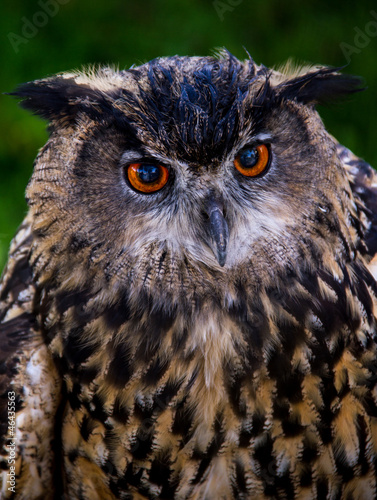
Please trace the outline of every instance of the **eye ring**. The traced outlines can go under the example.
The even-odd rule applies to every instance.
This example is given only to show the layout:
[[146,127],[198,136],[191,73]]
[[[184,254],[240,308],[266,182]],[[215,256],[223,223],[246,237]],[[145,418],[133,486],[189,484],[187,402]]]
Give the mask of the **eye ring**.
[[254,177],[258,176],[264,172],[269,165],[270,161],[270,151],[268,145],[264,144],[260,144],[252,147],[247,147],[240,151],[234,160],[234,165],[237,170],[243,175],[247,177]]
[[136,191],[148,194],[158,191],[166,185],[169,177],[169,170],[164,165],[146,162],[141,162],[139,163],[131,163],[126,168],[126,173],[129,183]]

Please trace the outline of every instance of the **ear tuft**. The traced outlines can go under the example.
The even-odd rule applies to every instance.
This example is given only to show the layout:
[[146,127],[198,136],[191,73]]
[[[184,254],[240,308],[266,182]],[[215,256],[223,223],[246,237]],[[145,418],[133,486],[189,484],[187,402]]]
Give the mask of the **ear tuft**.
[[7,94],[22,99],[21,106],[46,119],[53,120],[64,119],[68,121],[74,120],[77,114],[81,112],[96,116],[111,108],[108,97],[102,92],[94,89],[85,84],[78,84],[73,77],[56,76],[51,78],[26,83],[19,86],[12,92]]
[[293,100],[294,99],[305,104],[311,103],[316,104],[326,104],[346,97],[347,95],[364,90],[362,77],[338,73],[341,68],[326,67],[296,77],[290,80],[285,81],[277,86],[276,89],[280,98]]

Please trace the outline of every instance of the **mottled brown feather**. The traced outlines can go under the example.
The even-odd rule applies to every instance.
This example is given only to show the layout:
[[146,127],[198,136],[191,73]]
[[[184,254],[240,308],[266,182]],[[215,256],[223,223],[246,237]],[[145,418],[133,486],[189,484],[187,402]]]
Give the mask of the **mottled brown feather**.
[[[376,498],[377,431],[376,284],[374,273],[376,249],[376,173],[328,134],[314,108],[315,104],[358,90],[359,81],[328,68],[276,73],[249,60],[242,63],[226,52],[215,58],[162,58],[120,73],[104,68],[96,72],[67,74],[23,85],[16,92],[25,107],[50,120],[50,138],[40,152],[26,193],[30,212],[13,243],[1,287],[1,395],[12,389],[17,393],[16,495],[6,490],[9,450],[2,448],[2,499],[152,499],[201,500],[334,499],[361,500]],[[129,163],[162,164],[169,169],[169,180],[162,190],[146,195],[134,190],[125,174]],[[271,156],[264,174],[246,180],[235,167],[234,160],[243,150],[265,143]],[[216,239],[217,230],[227,239],[226,252]],[[3,396],[0,424],[5,427]]]

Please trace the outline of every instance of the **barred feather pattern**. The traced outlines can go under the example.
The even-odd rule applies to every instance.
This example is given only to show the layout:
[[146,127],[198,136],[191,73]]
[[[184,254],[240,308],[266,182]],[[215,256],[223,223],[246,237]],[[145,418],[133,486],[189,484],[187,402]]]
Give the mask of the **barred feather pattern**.
[[[164,294],[162,276],[174,278],[174,261],[166,250],[158,273],[141,269],[135,277],[136,261],[123,273],[130,278],[114,297],[111,263],[99,261],[93,271],[84,281],[87,248],[78,249],[69,235],[60,242],[61,254],[72,253],[66,267],[54,266],[52,246],[57,238],[52,232],[43,255],[33,252],[31,260],[41,291],[40,316],[46,341],[67,387],[67,405],[62,428],[65,467],[69,489],[68,498],[132,498],[138,491],[142,498],[348,498],[373,498],[375,490],[376,414],[375,282],[362,259],[355,250],[357,242],[333,227],[329,216],[318,210],[319,228],[322,233],[318,246],[312,241],[310,251],[316,260],[310,261],[307,248],[301,248],[306,257],[287,273],[276,275],[255,293],[255,285],[246,278],[227,284],[234,296],[231,307],[218,308],[227,298],[209,293],[209,276],[202,275],[203,288],[184,305]],[[330,236],[339,248],[339,260],[317,262],[323,240]],[[182,284],[196,271],[187,268],[180,270]],[[164,308],[152,299],[157,290]]]
[[[29,259],[32,239],[30,218],[26,217],[11,245],[8,264],[4,272],[0,288],[1,307],[0,312],[1,325],[0,330],[1,345],[0,408],[1,421],[0,452],[0,465],[2,471],[0,475],[0,498],[17,498],[26,500],[30,498],[53,498],[54,493],[52,488],[54,459],[52,445],[55,435],[55,417],[61,396],[61,382],[51,356],[41,334],[35,311],[35,291]],[[17,487],[19,494],[14,495],[13,477],[9,475],[10,467],[14,467]]]
[[[124,228],[106,188],[113,180],[110,166],[121,157],[121,133],[85,113],[76,124],[60,116],[48,144],[41,150],[27,194],[30,212],[15,240],[2,284],[2,338],[19,338],[6,359],[11,373],[1,391],[11,386],[18,396],[17,494],[6,493],[6,476],[3,472],[3,498],[26,499],[58,498],[77,499],[172,499],[183,500],[352,499],[376,499],[377,419],[376,309],[377,287],[374,275],[374,171],[327,134],[314,110],[290,95],[300,87],[297,77],[292,88],[280,77],[286,97],[278,100],[271,89],[269,102],[277,106],[262,128],[264,135],[278,116],[282,123],[282,138],[273,148],[280,161],[272,166],[272,176],[284,163],[285,156],[299,166],[287,192],[296,216],[286,209],[283,232],[274,232],[273,226],[255,236],[254,244],[239,250],[240,260],[229,250],[230,264],[222,267],[203,252],[197,261],[188,247],[182,254],[166,239],[144,239],[141,245],[140,219],[127,221],[136,237],[123,240]],[[264,190],[263,208],[271,211],[267,185],[259,184],[252,206],[258,208]],[[315,192],[306,178],[303,164],[319,166]],[[207,165],[190,167],[193,149],[180,157],[198,177],[207,175]],[[308,144],[294,157],[289,141],[302,133]],[[167,137],[157,130],[154,137],[159,156],[169,146]],[[134,194],[127,206],[120,205],[117,191],[113,196],[127,218],[138,202]],[[235,227],[238,215],[229,195],[227,216]],[[146,141],[147,127],[131,141]],[[283,186],[276,196],[288,206]],[[91,210],[86,213],[79,209],[84,199]],[[299,211],[309,191],[311,203]],[[198,210],[189,221],[193,224],[202,216]],[[142,200],[147,214],[151,197]],[[199,153],[206,159],[210,150],[202,148]],[[104,169],[104,178],[96,177],[98,168]],[[251,209],[243,196],[244,210]],[[302,100],[309,100],[307,86]],[[211,175],[221,168],[216,162]],[[2,464],[6,469],[6,447]],[[328,148],[319,156],[324,143]]]

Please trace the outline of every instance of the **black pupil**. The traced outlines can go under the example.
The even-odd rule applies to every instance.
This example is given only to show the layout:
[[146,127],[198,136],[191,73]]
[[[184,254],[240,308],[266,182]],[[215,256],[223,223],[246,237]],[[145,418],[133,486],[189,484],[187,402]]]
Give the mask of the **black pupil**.
[[143,165],[140,165],[140,166],[137,171],[139,177],[142,182],[147,183],[151,183],[155,182],[159,179],[160,175],[160,169],[158,166],[151,164],[147,164]]
[[241,164],[244,168],[249,168],[253,167],[257,164],[259,156],[259,154],[256,148],[252,148],[254,149],[246,149],[240,153],[239,158],[239,160]]

